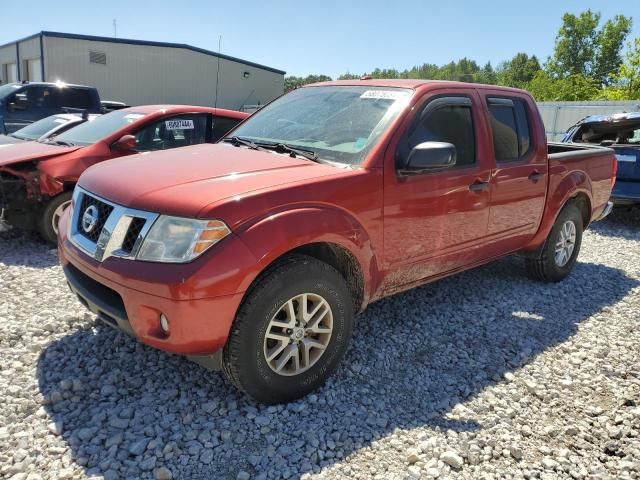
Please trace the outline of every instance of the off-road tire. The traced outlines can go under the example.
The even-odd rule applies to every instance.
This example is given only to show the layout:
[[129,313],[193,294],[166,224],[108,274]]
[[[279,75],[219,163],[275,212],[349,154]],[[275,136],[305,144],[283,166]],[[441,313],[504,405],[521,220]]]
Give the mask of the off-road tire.
[[[292,254],[286,256],[271,267],[257,280],[247,294],[241,305],[231,328],[228,340],[223,351],[223,371],[228,380],[245,393],[264,404],[275,404],[288,402],[302,397],[323,385],[328,377],[336,370],[349,345],[353,323],[353,302],[345,280],[338,271],[331,266],[307,255]],[[293,376],[283,376],[275,372],[268,364],[264,350],[264,338],[271,319],[285,302],[301,293],[311,293],[322,296],[330,306],[333,317],[333,330],[325,351],[308,370]]]
[[[527,271],[533,278],[547,282],[559,282],[569,275],[574,266],[580,250],[583,231],[584,228],[582,215],[578,207],[574,203],[569,203],[562,210],[558,216],[542,248],[532,257],[525,259]],[[562,266],[558,265],[555,259],[555,254],[556,244],[560,237],[560,232],[563,226],[568,220],[574,223],[576,236],[573,251],[567,263]]]

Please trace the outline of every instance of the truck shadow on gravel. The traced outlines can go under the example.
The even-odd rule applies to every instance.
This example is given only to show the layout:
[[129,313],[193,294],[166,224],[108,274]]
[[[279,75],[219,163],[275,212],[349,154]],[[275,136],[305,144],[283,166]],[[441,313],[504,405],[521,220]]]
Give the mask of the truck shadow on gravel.
[[[453,419],[454,407],[502,380],[505,374],[532,361],[540,353],[574,336],[580,323],[595,315],[594,321],[607,321],[607,309],[640,283],[622,271],[602,265],[579,263],[567,281],[552,285],[527,280],[519,258],[510,258],[373,304],[358,319],[351,348],[338,371],[318,393],[286,406],[268,407],[257,404],[228,385],[219,373],[209,372],[181,358],[153,350],[105,326],[95,324],[51,343],[40,355],[37,372],[40,391],[45,397],[47,412],[70,448],[74,461],[85,468],[88,475],[100,473],[109,478],[153,478],[154,468],[167,467],[175,478],[235,478],[241,470],[257,478],[293,478],[335,463],[400,429],[434,430],[474,431],[483,428],[478,422]],[[392,461],[405,462],[406,452],[397,451]]]
[[23,266],[37,268],[43,268],[58,265],[58,260],[54,245],[50,245],[44,241],[35,233],[12,228],[6,231],[4,226],[0,225],[0,240],[2,247],[0,259],[0,263],[9,266]]

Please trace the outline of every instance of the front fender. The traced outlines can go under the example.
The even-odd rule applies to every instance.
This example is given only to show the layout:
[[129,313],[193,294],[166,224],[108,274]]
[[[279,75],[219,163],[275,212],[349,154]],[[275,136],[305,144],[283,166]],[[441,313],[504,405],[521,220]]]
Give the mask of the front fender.
[[[322,206],[301,207],[276,213],[263,218],[248,226],[243,226],[240,231],[235,232],[255,256],[260,264],[260,272],[283,255],[302,246],[317,243],[328,243],[337,245],[347,250],[358,262],[363,276],[364,288],[364,306],[367,303],[375,286],[372,279],[378,278],[378,268],[371,240],[366,230],[352,215],[340,209]],[[250,285],[244,285],[245,290]],[[249,281],[254,281],[256,276]]]

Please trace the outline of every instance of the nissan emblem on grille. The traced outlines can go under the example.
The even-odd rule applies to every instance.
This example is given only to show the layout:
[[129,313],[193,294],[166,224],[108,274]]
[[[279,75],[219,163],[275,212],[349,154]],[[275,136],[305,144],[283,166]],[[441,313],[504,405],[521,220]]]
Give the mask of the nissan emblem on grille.
[[98,222],[98,208],[94,205],[90,205],[84,212],[82,218],[82,228],[86,233],[90,233],[95,227]]

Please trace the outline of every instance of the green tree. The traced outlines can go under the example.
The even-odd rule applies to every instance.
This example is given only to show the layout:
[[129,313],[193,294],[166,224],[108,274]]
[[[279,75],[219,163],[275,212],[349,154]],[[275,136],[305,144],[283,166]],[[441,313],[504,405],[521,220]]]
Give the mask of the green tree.
[[630,44],[623,63],[619,67],[617,74],[613,76],[613,86],[604,90],[604,97],[612,100],[640,100],[640,36]]
[[598,49],[596,55],[593,76],[601,81],[602,85],[609,85],[615,77],[622,62],[621,50],[625,40],[631,30],[632,20],[621,15],[617,15],[613,20],[608,20],[598,34]]
[[313,74],[306,77],[287,76],[284,80],[284,89],[285,93],[300,87],[307,84],[333,80],[332,78],[326,75],[315,75]]
[[530,56],[525,53],[517,53],[512,59],[502,63],[499,68],[497,74],[497,82],[501,85],[523,88],[528,84],[541,69],[540,63],[535,55]]
[[601,87],[597,81],[582,74],[573,74],[562,78],[554,77],[544,70],[540,70],[528,84],[527,88],[537,101],[580,101],[596,99],[601,95]]
[[549,60],[547,67],[548,71],[555,76],[561,78],[573,75],[581,75],[595,78],[603,85],[607,85],[616,73],[621,60],[621,50],[630,31],[632,22],[631,18],[619,15],[609,20],[599,29],[601,14],[588,10],[578,15],[565,13],[562,18],[562,24],[557,35],[553,55]]

